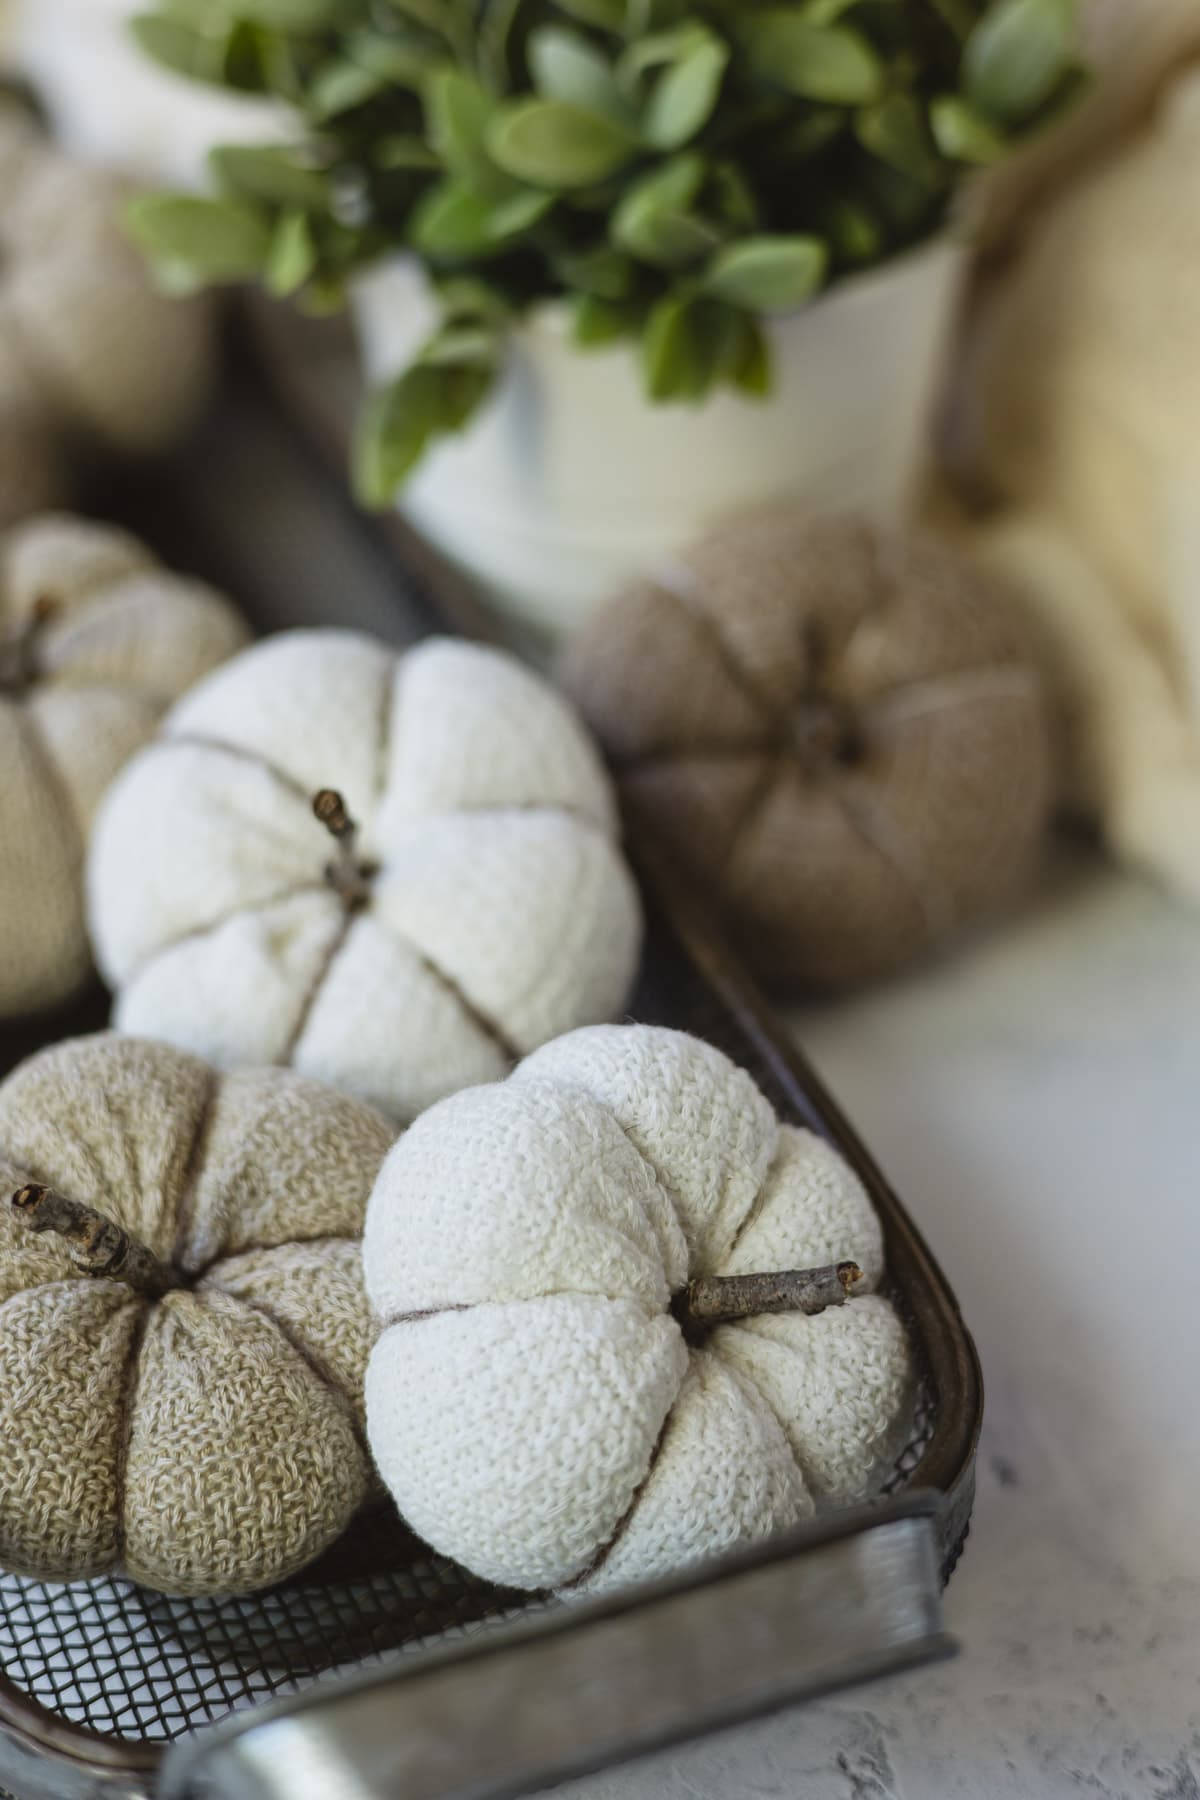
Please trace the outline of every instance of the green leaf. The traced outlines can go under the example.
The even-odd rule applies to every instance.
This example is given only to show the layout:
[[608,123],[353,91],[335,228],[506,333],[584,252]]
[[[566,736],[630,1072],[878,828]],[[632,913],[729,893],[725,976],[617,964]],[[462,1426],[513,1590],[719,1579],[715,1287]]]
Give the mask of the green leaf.
[[373,394],[358,425],[354,457],[354,486],[362,503],[379,508],[390,503],[437,438],[461,430],[475,415],[493,386],[497,366],[491,360],[462,363],[420,360],[398,378]]
[[334,120],[372,99],[387,86],[386,81],[376,73],[349,60],[339,59],[325,64],[311,82],[306,95],[306,111],[318,124]]
[[769,344],[759,324],[752,318],[742,314],[740,336],[727,356],[722,373],[729,383],[753,399],[768,398],[773,388],[773,375]]
[[585,188],[614,176],[632,160],[638,148],[630,134],[611,120],[564,102],[534,98],[507,103],[497,112],[487,136],[491,156],[505,171],[530,184],[557,189]]
[[159,64],[187,78],[210,82],[220,82],[223,77],[227,31],[215,35],[167,14],[151,13],[133,17],[129,22],[129,28],[140,49]]
[[317,262],[317,249],[309,219],[303,211],[296,210],[282,215],[274,233],[266,261],[265,280],[269,292],[281,298],[292,295],[300,289],[313,273]]
[[730,56],[729,48],[711,33],[698,33],[693,47],[679,60],[670,66],[656,83],[645,112],[643,130],[648,141],[657,148],[668,150],[680,147],[696,135],[713,113]]
[[981,165],[991,164],[1004,153],[1006,146],[1004,137],[984,116],[961,97],[947,94],[936,97],[930,104],[930,120],[934,138],[942,155],[952,161]]
[[637,326],[639,315],[637,307],[605,299],[593,294],[582,294],[573,307],[572,334],[573,342],[582,348],[596,348],[608,345],[629,335]]
[[463,259],[489,253],[494,249],[490,201],[467,182],[451,176],[428,189],[410,215],[408,233],[413,248],[433,259]]
[[700,326],[699,304],[694,298],[671,295],[661,300],[650,310],[643,334],[641,352],[643,383],[647,396],[653,401],[699,398],[714,377],[709,347],[705,344]]
[[709,182],[709,195],[711,206],[722,222],[734,233],[745,234],[756,230],[760,221],[760,209],[756,196],[747,176],[735,162],[726,160],[713,165]]
[[466,175],[477,175],[481,161],[487,162],[486,135],[494,110],[493,100],[474,78],[453,67],[443,67],[430,79],[426,91],[426,118],[432,145],[448,169]]
[[696,311],[697,325],[704,343],[713,381],[726,383],[756,398],[762,398],[770,388],[770,362],[768,345],[761,327],[752,315],[737,307],[709,299]]
[[443,327],[425,347],[421,354],[421,363],[435,367],[494,367],[497,357],[497,335],[480,322],[464,324],[457,323]]
[[507,240],[519,236],[540,222],[554,206],[556,197],[544,191],[527,188],[518,190],[492,203],[490,224],[493,240]]
[[625,23],[625,0],[557,0],[558,8],[584,24],[612,31],[620,31]]
[[448,323],[458,323],[468,319],[487,322],[495,328],[505,324],[510,316],[510,308],[507,299],[501,290],[477,276],[457,275],[440,279],[435,286],[443,319]]
[[860,109],[855,117],[855,133],[859,141],[870,153],[923,185],[936,188],[946,180],[946,169],[936,154],[922,107],[913,94],[891,93],[874,105]]
[[235,196],[242,196],[274,206],[295,206],[317,211],[326,210],[330,201],[330,187],[326,175],[297,160],[297,153],[266,146],[218,146],[209,152],[209,164],[220,191]]
[[335,29],[351,20],[356,10],[355,0],[238,0],[237,11],[242,18],[277,31],[301,34]]
[[721,241],[720,231],[690,210],[703,185],[706,171],[704,161],[695,153],[675,157],[632,185],[611,215],[610,228],[614,243],[633,257],[656,268],[683,269],[711,254]]
[[806,99],[836,105],[864,105],[879,97],[883,84],[883,67],[869,43],[856,33],[842,27],[822,27],[809,24],[793,11],[780,8],[753,14],[742,29],[750,68],[759,80]]
[[271,231],[261,211],[237,202],[166,193],[149,193],[136,197],[126,209],[128,231],[172,288],[183,289],[210,283],[238,282],[260,275],[271,248]]
[[798,235],[764,235],[745,239],[720,252],[706,271],[704,284],[706,292],[756,313],[790,310],[807,300],[820,286],[827,270],[827,248],[819,238]]
[[438,61],[437,53],[427,43],[410,36],[396,36],[366,31],[353,33],[346,43],[346,55],[349,60],[376,77],[381,84],[401,87],[415,92],[421,89]]
[[621,301],[630,297],[636,285],[636,270],[630,258],[611,246],[603,245],[584,252],[560,255],[555,260],[555,273],[566,289],[611,302]]
[[869,263],[880,259],[886,248],[886,238],[879,221],[869,207],[853,195],[831,193],[819,207],[817,216],[821,233],[828,241],[838,262],[854,265]]
[[468,182],[452,176],[427,190],[410,217],[410,239],[415,248],[434,259],[460,259],[490,255],[540,221],[554,203],[554,196],[535,190],[518,190],[499,199],[481,193]]
[[561,101],[610,118],[632,133],[635,123],[609,60],[589,41],[579,33],[562,27],[544,26],[531,33],[528,50],[529,66],[538,92],[546,98]]
[[361,503],[381,508],[392,501],[441,429],[443,385],[439,370],[418,365],[372,395],[358,426],[354,454],[354,486]]
[[414,171],[418,172],[437,171],[442,167],[437,155],[422,138],[411,134],[395,133],[380,138],[375,145],[373,159],[375,167],[385,172]]
[[1049,98],[1072,66],[1076,43],[1076,20],[1073,0],[995,0],[971,33],[964,52],[963,69],[967,97],[985,115],[1004,124],[1020,124],[1036,112]]

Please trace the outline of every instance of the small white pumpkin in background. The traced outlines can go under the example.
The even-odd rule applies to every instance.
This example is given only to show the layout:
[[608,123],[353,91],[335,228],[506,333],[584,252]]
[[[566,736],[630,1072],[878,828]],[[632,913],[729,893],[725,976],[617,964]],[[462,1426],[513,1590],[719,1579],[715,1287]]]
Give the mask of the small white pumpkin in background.
[[[456,1094],[425,1114],[390,1152],[370,1201],[363,1249],[368,1296],[383,1325],[367,1374],[368,1429],[373,1456],[407,1522],[437,1549],[483,1577],[518,1588],[592,1592],[649,1578],[798,1523],[818,1508],[870,1495],[910,1429],[913,1377],[907,1336],[890,1302],[873,1292],[883,1276],[882,1230],[861,1184],[833,1148],[809,1132],[781,1123],[747,1074],[705,1043],[667,1029],[627,1026],[579,1030],[529,1056],[505,1083]],[[762,1307],[762,1284],[718,1279],[792,1270],[821,1271],[806,1287],[832,1303],[813,1317],[794,1310],[704,1324]]]
[[[166,571],[144,546],[122,532],[68,516],[52,515],[27,522],[0,539],[0,1018],[25,1015],[63,1004],[86,984],[92,967],[84,916],[84,859],[87,840],[101,795],[127,758],[153,735],[162,711],[195,681],[246,644],[247,630],[230,604],[206,587]],[[134,865],[125,878],[139,879]]]
[[156,291],[119,218],[127,190],[120,181],[71,159],[49,140],[24,107],[0,98],[0,522],[63,502],[69,494],[73,461],[80,455],[143,456],[163,450],[192,424],[203,404],[216,368],[212,309],[206,301],[173,299]]
[[100,966],[118,992],[115,1020],[119,1029],[172,1042],[222,1066],[282,1063],[355,1094],[402,1120],[462,1085],[495,1079],[535,1046],[574,1026],[611,1017],[625,1005],[637,965],[641,918],[635,888],[616,844],[613,798],[595,750],[563,700],[508,655],[466,643],[432,639],[403,654],[362,634],[302,630],[264,641],[196,689],[166,718],[160,738],[132,763],[107,798],[90,861],[90,918]]

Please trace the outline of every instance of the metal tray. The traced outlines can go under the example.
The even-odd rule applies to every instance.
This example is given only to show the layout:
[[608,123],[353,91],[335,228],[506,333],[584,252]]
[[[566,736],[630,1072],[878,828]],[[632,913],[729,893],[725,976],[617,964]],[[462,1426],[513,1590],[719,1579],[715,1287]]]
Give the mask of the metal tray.
[[[921,1377],[912,1435],[875,1510],[797,1533],[757,1554],[780,1591],[798,1598],[770,1645],[774,1678],[746,1684],[762,1613],[740,1564],[725,1578],[712,1565],[669,1585],[571,1615],[592,1678],[571,1699],[577,1754],[554,1762],[544,1742],[529,1742],[486,1792],[523,1793],[551,1772],[622,1759],[638,1749],[945,1651],[935,1595],[962,1551],[972,1503],[982,1392],[977,1356],[952,1292],[915,1226],[851,1126],[709,922],[702,903],[646,840],[630,845],[650,911],[647,956],[631,1015],[693,1031],[725,1049],[755,1077],[784,1117],[813,1127],[837,1145],[866,1183],[885,1227],[891,1293],[909,1329]],[[155,1792],[168,1746],[235,1713],[245,1716],[212,1736],[211,1758],[224,1786],[205,1786],[207,1764],[190,1756],[167,1776],[170,1792],[276,1793],[247,1775],[257,1731],[311,1713],[324,1719],[342,1690],[319,1677],[379,1665],[385,1680],[426,1678],[425,1651],[494,1630],[526,1607],[525,1598],[488,1587],[407,1536],[385,1508],[361,1520],[342,1544],[293,1583],[264,1595],[219,1602],[171,1601],[118,1580],[51,1586],[0,1574],[0,1800],[142,1800]],[[395,518],[367,522],[346,500],[342,469],[354,376],[343,338],[328,328],[296,327],[253,322],[254,355],[233,355],[230,387],[208,430],[181,460],[96,498],[97,508],[129,522],[180,566],[229,586],[264,627],[317,620],[365,626],[405,642],[433,628],[496,636],[472,597]],[[801,1591],[850,1547],[869,1564],[885,1525],[928,1539],[931,1593],[902,1584],[908,1628],[880,1619],[876,1649],[846,1656],[814,1634]],[[69,1014],[0,1033],[0,1074],[42,1043],[104,1024],[107,1002],[97,991]],[[728,1634],[727,1671],[679,1693],[689,1637],[702,1616]],[[615,1637],[610,1651],[642,1670],[623,1730],[613,1728],[614,1687],[602,1679],[614,1614],[633,1622],[633,1637]],[[467,1711],[501,1669],[515,1678],[529,1630],[505,1659],[462,1663],[468,1679],[455,1690]],[[371,1786],[361,1769],[357,1785],[321,1793],[449,1793],[449,1786]],[[705,1593],[710,1607],[689,1615],[686,1596]],[[310,1765],[303,1798],[317,1800],[316,1774]],[[746,1653],[732,1655],[741,1623]]]

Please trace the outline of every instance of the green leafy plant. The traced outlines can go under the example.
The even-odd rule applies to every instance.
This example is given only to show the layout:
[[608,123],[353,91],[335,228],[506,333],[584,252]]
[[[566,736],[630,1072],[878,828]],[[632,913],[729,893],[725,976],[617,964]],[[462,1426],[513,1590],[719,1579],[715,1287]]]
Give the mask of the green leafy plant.
[[439,435],[463,428],[490,392],[512,320],[544,298],[568,303],[579,347],[635,341],[649,399],[698,401],[723,382],[759,397],[772,385],[763,318],[800,307],[838,274],[883,261],[939,229],[964,168],[991,160],[1063,102],[1077,79],[1075,0],[481,0],[167,0],[134,23],[144,49],[179,73],[289,102],[297,118],[292,143],[213,151],[214,195],[148,194],[133,204],[131,228],[166,280],[179,289],[254,278],[316,310],[338,305],[357,270],[398,249],[422,259],[441,298],[442,323],[413,366],[371,400],[359,435],[357,486],[368,501],[387,501]]

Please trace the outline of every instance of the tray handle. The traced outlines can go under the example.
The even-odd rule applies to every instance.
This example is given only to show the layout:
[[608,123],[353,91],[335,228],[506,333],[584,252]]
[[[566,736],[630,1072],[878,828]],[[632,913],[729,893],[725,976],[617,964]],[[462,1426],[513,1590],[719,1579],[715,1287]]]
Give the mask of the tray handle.
[[896,1670],[954,1653],[942,1626],[937,1520],[942,1498],[930,1493],[846,1513],[663,1583],[625,1591],[613,1599],[545,1610],[532,1620],[346,1679],[330,1681],[237,1717],[177,1746],[165,1760],[159,1800],[467,1800],[506,1800]]

